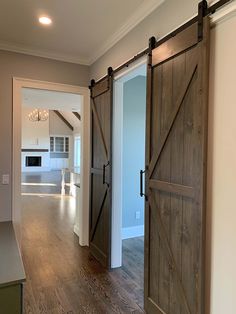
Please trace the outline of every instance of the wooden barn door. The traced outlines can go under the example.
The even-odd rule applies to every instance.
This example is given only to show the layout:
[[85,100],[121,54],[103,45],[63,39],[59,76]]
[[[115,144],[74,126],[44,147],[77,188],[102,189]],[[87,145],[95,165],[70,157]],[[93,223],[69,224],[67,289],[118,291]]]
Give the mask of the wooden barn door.
[[90,248],[91,252],[102,265],[106,267],[110,267],[111,223],[111,153],[112,148],[111,144],[112,134],[112,83],[113,85],[112,75],[109,76],[97,84],[93,83],[91,85],[91,166],[90,189]]
[[198,23],[192,25],[153,50],[149,57],[147,92],[146,171],[146,190],[147,198],[146,202],[145,241],[145,308],[147,313],[178,314],[204,314],[204,256],[205,222],[206,159],[208,96],[208,52],[209,30],[208,19],[204,17],[203,40],[198,39],[199,34]]

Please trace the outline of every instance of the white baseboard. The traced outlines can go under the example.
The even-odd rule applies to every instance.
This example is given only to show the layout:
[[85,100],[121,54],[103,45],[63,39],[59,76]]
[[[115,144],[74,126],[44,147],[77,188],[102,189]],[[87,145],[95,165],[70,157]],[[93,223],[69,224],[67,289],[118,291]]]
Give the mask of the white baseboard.
[[75,224],[74,227],[74,232],[79,238],[79,228],[77,224]]
[[81,236],[79,231],[79,227],[78,224],[75,224],[74,227],[74,232],[79,238],[79,242],[80,246],[89,246],[89,243],[86,242],[84,238],[84,237]]
[[51,168],[47,167],[22,167],[22,172],[50,172],[51,170]]
[[129,227],[125,228],[122,228],[122,240],[136,237],[143,236],[144,236],[144,225],[140,225],[138,226]]

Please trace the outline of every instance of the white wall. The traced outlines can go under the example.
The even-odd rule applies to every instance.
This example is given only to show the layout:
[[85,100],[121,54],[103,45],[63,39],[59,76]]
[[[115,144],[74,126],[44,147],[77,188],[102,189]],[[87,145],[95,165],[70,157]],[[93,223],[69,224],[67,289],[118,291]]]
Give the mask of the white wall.
[[[219,24],[211,32],[210,77],[210,96],[209,127],[208,188],[208,214],[207,233],[208,237],[207,250],[208,259],[207,270],[208,281],[207,298],[207,309],[206,313],[217,314],[236,314],[236,308],[236,204],[235,200],[236,190],[236,75],[236,42],[235,38],[236,22],[236,15],[225,20]],[[209,312],[209,302],[211,307]]]
[[28,118],[28,114],[33,110],[36,108],[30,108],[23,106],[22,107],[22,148],[27,149],[49,149],[50,142],[49,141],[49,120],[47,120],[43,122],[31,122]]

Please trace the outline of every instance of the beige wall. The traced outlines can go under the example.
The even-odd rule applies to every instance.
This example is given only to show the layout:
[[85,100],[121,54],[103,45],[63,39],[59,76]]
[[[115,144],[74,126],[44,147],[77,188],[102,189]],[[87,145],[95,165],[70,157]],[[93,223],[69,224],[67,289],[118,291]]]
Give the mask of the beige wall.
[[22,148],[27,149],[49,149],[50,144],[49,135],[49,120],[47,120],[43,122],[33,122],[29,120],[28,116],[35,108],[28,107],[22,106]]
[[236,26],[236,15],[218,24],[211,32],[210,85],[209,137],[208,182],[208,222],[207,226],[208,234],[208,263],[207,274],[211,276],[211,291],[208,300],[211,299],[211,314],[232,314],[236,313],[236,206],[235,198],[236,192],[236,75],[236,42],[234,37]]
[[[12,79],[14,76],[39,80],[55,82],[83,86],[87,86],[89,74],[88,67],[69,63],[51,60],[44,58],[29,56],[22,54],[0,51],[0,115],[1,119],[0,128],[0,141],[1,145],[0,162],[0,179],[2,174],[11,174],[12,159]],[[2,185],[0,180],[0,221],[5,220],[11,220],[11,185]]]

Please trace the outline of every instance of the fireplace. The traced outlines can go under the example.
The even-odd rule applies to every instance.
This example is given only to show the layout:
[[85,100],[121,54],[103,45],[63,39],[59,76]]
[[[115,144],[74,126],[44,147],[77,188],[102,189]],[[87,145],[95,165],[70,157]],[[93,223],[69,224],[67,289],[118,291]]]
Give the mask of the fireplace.
[[40,156],[26,156],[26,167],[41,167],[42,159],[42,157]]

